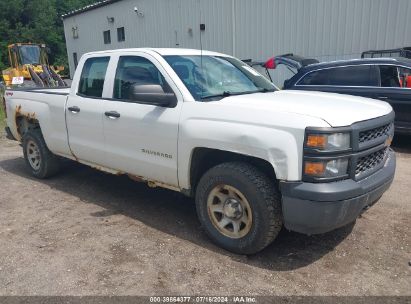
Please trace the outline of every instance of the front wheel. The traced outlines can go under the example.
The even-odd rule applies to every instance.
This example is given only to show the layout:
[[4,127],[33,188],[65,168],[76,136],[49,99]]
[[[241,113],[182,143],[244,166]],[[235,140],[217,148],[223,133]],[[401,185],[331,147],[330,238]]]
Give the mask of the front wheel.
[[48,149],[45,142],[40,130],[38,129],[34,129],[26,132],[23,137],[23,144],[22,142],[24,157],[27,165],[32,175],[38,178],[46,178],[51,176],[55,174],[59,171],[60,166],[58,158]]
[[240,162],[232,162],[218,165],[206,172],[199,182],[196,193],[196,205],[199,218],[206,232],[215,243],[230,251],[241,254],[254,254],[269,245],[276,237],[281,229],[282,225],[281,198],[274,182],[254,166]]

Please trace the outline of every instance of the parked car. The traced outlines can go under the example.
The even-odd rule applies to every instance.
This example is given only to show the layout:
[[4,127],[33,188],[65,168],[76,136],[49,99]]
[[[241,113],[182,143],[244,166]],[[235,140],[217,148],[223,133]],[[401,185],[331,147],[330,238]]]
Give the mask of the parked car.
[[315,92],[278,91],[271,82],[241,61],[228,55],[198,50],[141,48],[88,53],[81,58],[70,88],[12,89],[5,92],[8,138],[21,141],[26,164],[33,176],[46,179],[59,171],[59,156],[71,159],[109,173],[129,175],[134,180],[147,182],[149,186],[169,188],[195,198],[198,217],[208,235],[220,246],[237,253],[250,254],[260,251],[275,239],[284,223],[287,229],[308,234],[324,233],[352,222],[367,208],[375,203],[389,187],[393,180],[396,162],[395,155],[389,146],[393,135],[394,114],[390,105],[384,102],[364,98]]
[[361,54],[361,58],[368,58],[389,57],[401,57],[410,58],[411,60],[411,47],[403,47],[401,48],[392,49],[376,50],[372,50],[366,51]]
[[390,103],[395,112],[395,131],[399,133],[411,134],[411,60],[406,58],[372,58],[347,60],[319,63],[312,63],[304,64],[304,61],[296,59],[286,55],[277,57],[275,59],[276,64],[285,64],[289,67],[297,71],[295,75],[284,82],[284,90],[301,90],[318,91],[347,94],[372,98],[382,100]]

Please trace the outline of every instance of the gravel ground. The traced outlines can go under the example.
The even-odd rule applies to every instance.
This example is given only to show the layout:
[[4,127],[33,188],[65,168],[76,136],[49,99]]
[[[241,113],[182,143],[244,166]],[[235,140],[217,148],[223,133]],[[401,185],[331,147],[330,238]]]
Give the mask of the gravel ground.
[[369,210],[353,225],[322,235],[308,236],[283,230],[275,242],[261,253],[249,257],[232,254],[213,245],[204,234],[196,217],[193,201],[177,193],[160,189],[152,189],[123,177],[112,176],[69,161],[60,175],[48,180],[34,180],[26,171],[21,149],[16,143],[4,139],[3,135],[0,145],[0,295],[239,295],[411,295],[410,239],[411,215],[411,138],[402,138],[396,143],[398,160],[396,178],[391,188],[375,206]]

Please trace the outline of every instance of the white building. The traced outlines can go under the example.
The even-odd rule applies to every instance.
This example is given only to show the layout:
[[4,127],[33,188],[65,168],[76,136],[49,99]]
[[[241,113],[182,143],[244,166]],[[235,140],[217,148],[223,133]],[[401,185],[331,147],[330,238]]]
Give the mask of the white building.
[[[373,49],[387,49],[406,46],[411,46],[411,0],[105,0],[63,15],[64,26],[71,76],[73,75],[76,63],[84,53],[97,50],[136,47],[176,47],[204,49],[231,54],[241,59],[250,59],[262,61],[274,55],[292,53],[325,61],[350,58],[359,58],[362,51]],[[274,81],[278,83],[286,76],[283,72],[278,74]]]

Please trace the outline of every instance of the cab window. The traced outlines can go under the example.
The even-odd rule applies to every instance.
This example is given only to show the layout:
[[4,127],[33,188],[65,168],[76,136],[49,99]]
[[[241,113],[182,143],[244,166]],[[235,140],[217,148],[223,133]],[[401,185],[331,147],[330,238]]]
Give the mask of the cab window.
[[119,60],[116,72],[113,95],[113,98],[126,101],[133,101],[130,95],[133,84],[153,84],[162,85],[164,92],[172,92],[170,88],[162,75],[155,65],[149,60],[143,57],[133,56],[121,56]]
[[110,57],[96,57],[87,59],[85,63],[80,77],[78,93],[79,95],[93,97],[102,97],[105,76]]

